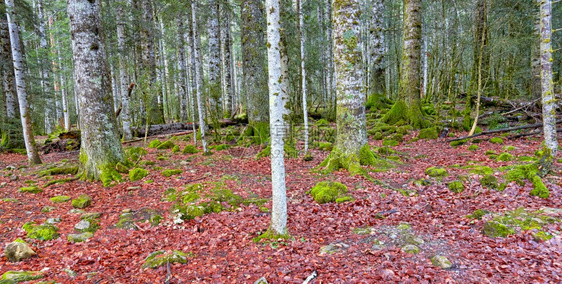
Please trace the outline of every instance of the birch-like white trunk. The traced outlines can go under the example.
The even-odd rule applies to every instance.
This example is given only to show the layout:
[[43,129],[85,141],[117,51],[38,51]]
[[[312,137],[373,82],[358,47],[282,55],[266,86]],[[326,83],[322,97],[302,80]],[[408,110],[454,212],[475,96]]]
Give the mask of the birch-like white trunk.
[[62,58],[59,47],[61,43],[57,44],[57,51],[58,63],[61,69],[61,72],[59,72],[60,90],[62,110],[63,114],[64,126],[65,131],[69,132],[71,128],[70,115],[70,114],[68,106],[68,97],[66,85],[66,78],[64,73],[64,69],[62,65],[63,63]]
[[206,115],[202,96],[203,84],[203,70],[201,60],[201,46],[200,39],[198,31],[197,16],[198,7],[197,6],[197,1],[192,1],[191,11],[192,13],[192,23],[193,39],[192,37],[193,45],[193,61],[195,72],[194,76],[196,83],[196,90],[197,104],[199,116],[199,125],[201,136],[201,140],[204,152],[208,153],[209,151],[207,147],[206,132]]
[[127,70],[126,47],[125,22],[124,4],[122,1],[115,4],[117,19],[117,39],[119,59],[119,71],[120,83],[119,87],[121,95],[121,101],[122,105],[121,116],[123,135],[124,140],[131,140],[132,138],[130,112],[128,91],[129,85],[128,87],[129,78]]
[[369,33],[370,37],[369,56],[369,61],[371,70],[370,77],[370,90],[369,95],[373,94],[384,95],[384,69],[383,62],[385,49],[384,46],[384,39],[385,41],[383,30],[384,22],[383,24],[384,14],[384,0],[373,1],[372,6],[372,13]]
[[25,68],[23,58],[23,49],[21,45],[19,27],[15,22],[15,17],[14,0],[5,0],[7,18],[10,37],[11,49],[15,80],[15,84],[17,92],[20,114],[24,138],[24,141],[27,153],[28,161],[31,164],[41,164],[41,160],[38,153],[33,134],[32,124],[30,110],[28,104],[25,79]]
[[304,0],[298,0],[299,20],[300,43],[301,61],[301,77],[302,99],[303,108],[304,128],[304,152],[307,153],[308,151],[308,118],[307,95],[306,75],[305,62],[306,57],[305,54],[305,46],[304,23],[304,17],[303,4]]
[[220,33],[222,69],[223,95],[224,99],[223,110],[223,116],[229,119],[234,111],[234,98],[235,94],[233,78],[233,58],[231,46],[232,45],[231,32],[231,17],[230,4],[220,3],[221,21],[221,26]]
[[[39,29],[39,44],[40,56],[43,56],[39,59],[40,65],[40,80],[43,94],[46,103],[45,108],[45,130],[48,135],[55,130],[56,124],[56,105],[51,88],[51,74],[48,59],[49,49],[46,32],[44,11],[43,4],[43,0],[38,0],[37,6]],[[56,92],[59,90],[53,90]]]
[[282,85],[283,80],[281,66],[280,23],[280,17],[279,0],[266,0],[267,31],[268,69],[269,79],[268,81],[269,91],[271,154],[272,188],[272,216],[270,229],[274,234],[283,235],[287,235],[287,206],[285,176],[284,151],[284,133],[286,125],[284,115],[287,102],[286,100],[285,89]]
[[544,140],[545,146],[550,150],[551,158],[557,157],[558,144],[556,128],[556,102],[554,90],[552,64],[553,60],[551,39],[552,35],[552,0],[538,0],[540,7],[540,34],[541,40],[540,44],[541,68],[542,111],[543,117]]
[[185,47],[184,32],[184,20],[182,17],[178,17],[177,22],[178,34],[177,32],[178,50],[178,76],[178,84],[179,86],[178,93],[180,104],[180,121],[183,122],[187,121],[188,118],[187,113],[187,94],[186,61]]
[[[74,61],[75,83],[80,107],[81,129],[81,148],[80,159],[82,163],[81,175],[87,179],[100,179],[103,173],[110,173],[115,171],[115,164],[124,160],[123,149],[117,133],[117,125],[113,110],[113,101],[111,91],[111,80],[103,38],[99,0],[68,0],[67,10],[70,21],[70,30],[72,38],[72,48]],[[109,174],[109,179],[115,179],[114,175]]]
[[189,93],[189,105],[191,112],[191,118],[193,133],[193,141],[194,145],[197,145],[197,133],[195,125],[196,117],[197,100],[196,97],[197,93],[195,73],[195,63],[193,39],[192,19],[191,4],[188,4],[187,11],[186,32],[184,36],[186,44],[188,48],[189,54],[187,57],[187,66],[190,68],[186,68],[186,74],[189,85],[188,89]]
[[330,101],[329,106],[334,107],[336,102],[335,83],[334,74],[335,76],[334,67],[334,57],[333,34],[332,6],[332,0],[325,0],[327,21],[326,28],[327,43],[326,53],[327,61],[327,65],[326,69],[327,73],[326,77],[327,79],[327,95]]

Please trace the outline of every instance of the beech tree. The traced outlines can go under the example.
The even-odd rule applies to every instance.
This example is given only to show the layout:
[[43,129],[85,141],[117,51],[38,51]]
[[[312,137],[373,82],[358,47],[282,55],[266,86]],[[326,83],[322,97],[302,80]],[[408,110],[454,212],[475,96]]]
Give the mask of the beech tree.
[[221,77],[221,63],[220,44],[219,13],[219,7],[218,0],[209,0],[207,4],[210,12],[208,20],[208,46],[209,50],[208,54],[209,62],[208,64],[209,68],[208,76],[210,108],[210,114],[214,123],[218,123],[218,118],[222,116],[220,102],[222,96]]
[[100,0],[68,0],[68,12],[71,30],[76,86],[80,108],[81,126],[81,142],[80,159],[82,166],[79,174],[85,179],[103,180],[104,185],[108,185],[112,180],[120,180],[122,176],[114,169],[117,163],[125,163],[123,148],[117,134],[117,126],[115,118],[111,88],[111,81],[104,43],[100,12]]
[[42,163],[39,155],[33,134],[31,116],[26,89],[25,70],[22,46],[21,45],[19,26],[15,23],[15,9],[13,0],[5,0],[6,12],[10,38],[11,50],[15,79],[15,83],[19,106],[20,116],[23,132],[25,147],[27,152],[28,162],[32,165]]

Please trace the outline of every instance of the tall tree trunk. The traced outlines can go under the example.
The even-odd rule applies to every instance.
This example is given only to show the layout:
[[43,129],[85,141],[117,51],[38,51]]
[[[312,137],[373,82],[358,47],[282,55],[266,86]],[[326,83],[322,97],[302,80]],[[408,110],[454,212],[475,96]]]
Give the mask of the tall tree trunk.
[[122,146],[117,135],[117,125],[113,110],[113,103],[111,91],[111,81],[104,43],[102,37],[102,29],[100,11],[100,0],[68,0],[68,11],[72,41],[76,86],[80,107],[80,114],[82,127],[80,160],[83,164],[80,173],[84,179],[102,180],[106,187],[113,180],[120,181],[121,177],[114,168],[116,164],[125,160]]
[[221,99],[222,95],[221,80],[221,65],[220,42],[219,15],[219,9],[218,0],[208,0],[209,17],[208,18],[208,44],[209,52],[208,54],[209,62],[208,66],[209,70],[208,74],[209,78],[208,85],[209,83],[209,89],[210,115],[213,124],[217,123],[219,118],[221,117]]
[[308,118],[307,95],[306,77],[305,60],[306,59],[305,52],[304,20],[303,0],[297,0],[298,4],[299,24],[300,48],[301,56],[301,78],[302,100],[303,108],[304,130],[304,150],[306,154],[308,151]]
[[207,129],[206,122],[206,116],[202,93],[203,87],[203,70],[201,62],[201,46],[200,39],[198,31],[198,21],[197,16],[198,12],[197,1],[191,1],[191,14],[192,26],[191,24],[193,39],[192,37],[193,45],[193,57],[194,61],[191,63],[194,65],[195,73],[194,75],[196,83],[196,92],[197,102],[199,117],[199,127],[201,135],[201,140],[204,152],[205,153],[209,153],[209,150],[207,146],[207,142],[206,133]]
[[126,4],[122,1],[119,1],[115,6],[117,18],[117,39],[119,59],[119,68],[120,84],[119,88],[121,95],[121,101],[122,105],[121,116],[123,135],[124,140],[131,140],[132,138],[131,126],[129,96],[129,76],[127,70],[126,45],[125,24],[126,19],[124,9]]
[[267,45],[264,36],[265,27],[264,8],[261,0],[243,0],[241,9],[242,25],[241,29],[242,37],[242,51],[243,89],[247,98],[247,113],[250,126],[253,128],[254,136],[259,137],[259,143],[264,143],[269,134],[269,112],[267,96],[268,92],[267,73],[265,69],[265,63],[266,61],[264,49]]
[[268,59],[269,87],[270,122],[271,136],[271,159],[272,181],[272,199],[273,203],[270,229],[268,238],[274,238],[288,235],[287,224],[287,204],[285,178],[284,149],[284,132],[287,124],[284,110],[288,102],[283,94],[284,90],[282,83],[283,81],[281,68],[280,23],[280,13],[279,0],[266,0],[267,22]]
[[2,85],[5,97],[5,113],[7,118],[14,119],[19,116],[18,109],[17,95],[15,87],[15,82],[14,67],[12,61],[12,54],[10,42],[10,36],[8,24],[5,13],[0,14],[0,57],[2,76]]
[[542,107],[545,151],[543,159],[541,159],[542,165],[541,171],[543,175],[549,172],[553,162],[557,154],[558,146],[556,127],[556,108],[557,106],[554,91],[552,64],[553,61],[551,40],[552,36],[552,4],[551,0],[538,0],[540,7],[540,32],[541,40],[540,44],[541,64],[541,79],[542,101]]
[[56,105],[53,91],[51,89],[51,77],[49,57],[49,47],[46,34],[44,10],[43,5],[43,0],[38,0],[37,4],[39,25],[39,34],[40,60],[41,84],[43,95],[46,99],[45,112],[45,130],[48,135],[55,130],[57,117],[56,114]]
[[369,33],[370,39],[370,62],[372,70],[370,76],[369,95],[376,94],[384,98],[384,69],[383,65],[384,51],[384,35],[383,31],[384,7],[384,1],[373,1],[371,20]]
[[179,93],[178,93],[180,104],[180,121],[183,122],[187,121],[187,92],[186,63],[185,43],[184,36],[184,21],[183,17],[178,17],[177,21],[178,32],[177,36],[178,46],[178,75]]
[[335,113],[336,102],[335,81],[334,74],[335,76],[334,67],[334,57],[333,34],[333,29],[332,6],[332,0],[324,0],[326,5],[326,13],[327,17],[326,26],[327,46],[326,50],[327,64],[326,70],[327,74],[326,76],[327,82],[327,95],[330,101],[328,106],[330,111]]
[[353,175],[359,174],[366,175],[366,171],[360,166],[374,164],[374,157],[367,143],[365,108],[364,74],[363,73],[359,23],[361,14],[359,0],[344,0],[342,1],[334,1],[333,8],[334,38],[334,55],[336,78],[337,109],[336,114],[337,131],[336,144],[332,152],[320,166],[325,166],[328,171],[345,168]]
[[41,160],[38,153],[33,134],[31,116],[27,97],[25,77],[25,69],[23,57],[23,49],[21,45],[19,27],[15,22],[15,15],[14,0],[5,0],[7,18],[10,36],[11,49],[14,71],[16,88],[18,97],[19,107],[25,145],[27,153],[28,161],[32,165],[37,164],[41,164]]
[[224,118],[230,118],[234,112],[234,99],[235,94],[233,76],[233,56],[231,48],[232,43],[231,34],[231,8],[227,1],[221,4],[221,29],[220,33],[221,37],[221,53],[222,61],[223,91],[224,102],[223,109],[223,114]]
[[[68,106],[68,97],[66,85],[66,80],[65,75],[63,70],[65,70],[62,65],[63,63],[62,58],[59,47],[57,47],[56,52],[57,52],[58,62],[61,72],[59,72],[60,89],[61,99],[62,110],[63,114],[64,128],[67,132],[71,130],[70,113]],[[60,47],[60,43],[56,45]]]
[[423,128],[427,123],[424,119],[421,110],[421,97],[420,88],[421,84],[420,75],[421,59],[420,61],[421,51],[421,0],[404,0],[404,28],[402,58],[400,70],[399,93],[400,97],[389,112],[382,119],[385,123],[394,124],[401,120],[405,121],[415,128]]
[[197,107],[197,85],[195,63],[195,48],[193,43],[194,41],[192,25],[193,21],[192,17],[191,4],[187,4],[187,23],[186,27],[187,31],[185,35],[185,40],[189,51],[189,55],[187,58],[187,66],[189,66],[189,70],[186,70],[189,83],[190,106],[191,112],[191,118],[193,129],[193,141],[194,145],[197,145],[197,132],[195,126],[196,116],[197,112],[195,110]]

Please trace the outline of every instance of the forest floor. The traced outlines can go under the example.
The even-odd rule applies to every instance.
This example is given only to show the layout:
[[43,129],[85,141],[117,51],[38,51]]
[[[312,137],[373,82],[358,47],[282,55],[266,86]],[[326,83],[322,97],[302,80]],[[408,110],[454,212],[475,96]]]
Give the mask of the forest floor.
[[[310,283],[562,283],[562,222],[545,225],[541,230],[553,236],[550,240],[538,241],[533,237],[537,230],[519,231],[505,238],[493,238],[482,234],[484,223],[496,215],[486,215],[482,220],[466,218],[479,208],[500,215],[524,206],[530,212],[544,207],[562,208],[562,193],[559,162],[555,163],[555,174],[543,179],[550,192],[550,199],[529,196],[532,185],[527,181],[523,186],[511,181],[503,192],[485,188],[480,183],[481,176],[470,173],[471,165],[490,166],[500,180],[508,166],[523,163],[517,161],[499,162],[484,153],[491,150],[501,154],[508,144],[515,147],[510,153],[516,157],[533,156],[541,141],[536,137],[507,140],[501,145],[482,140],[477,151],[468,151],[469,144],[452,148],[444,139],[404,142],[394,148],[402,163],[387,171],[377,172],[372,168],[369,174],[376,182],[360,176],[352,177],[344,170],[325,175],[313,171],[330,152],[312,149],[314,160],[286,159],[289,239],[256,243],[251,240],[267,230],[270,220],[271,199],[261,206],[249,204],[175,224],[170,208],[176,203],[162,199],[169,187],[178,190],[197,183],[202,184],[203,191],[210,190],[219,183],[244,198],[271,198],[270,158],[255,158],[261,147],[234,147],[205,156],[200,153],[184,155],[167,150],[148,149],[148,154],[141,159],[155,163],[145,167],[150,175],[136,182],[125,181],[105,188],[101,183],[76,180],[43,188],[49,179],[37,173],[56,164],[78,162],[78,152],[55,153],[42,156],[44,166],[26,167],[26,156],[14,154],[0,154],[0,243],[5,245],[20,237],[29,243],[38,255],[17,263],[8,262],[4,254],[0,259],[0,274],[10,270],[43,271],[45,280],[60,283],[166,283],[239,283],[253,283],[263,275],[270,283],[301,283],[316,270],[319,276]],[[70,202],[52,203],[50,197],[67,195],[74,199],[83,194],[92,196],[92,204],[83,211],[101,213],[99,230],[85,242],[71,243],[66,239],[80,219]],[[344,183],[355,200],[350,202],[317,204],[307,192],[318,182],[330,180]],[[22,226],[27,222],[43,223],[49,218],[61,218],[56,224],[60,237],[48,242],[27,238]],[[133,229],[115,228],[123,212],[138,212],[143,209],[153,209],[164,217],[158,226],[139,221],[133,224]],[[151,253],[159,250],[187,252],[187,264],[173,263],[154,269],[140,267]],[[413,254],[402,251],[404,236],[413,236],[421,252]],[[443,255],[453,263],[448,270],[434,266],[430,260],[433,255]],[[465,191],[453,194],[447,187],[448,182],[458,179],[464,176]],[[427,175],[424,170],[433,166],[445,167],[449,176],[436,178]],[[19,188],[35,184],[44,190],[40,193],[21,193]],[[182,169],[181,174],[165,177],[160,172],[167,169]],[[189,143],[180,137],[175,143],[182,148]],[[370,140],[370,145],[380,147],[382,142]],[[418,134],[414,132],[404,137],[406,141]],[[126,146],[144,146],[141,141]],[[331,244],[330,252],[321,251]],[[53,179],[73,177],[60,175]],[[47,213],[46,206],[55,207]],[[425,180],[422,185],[414,181]]]

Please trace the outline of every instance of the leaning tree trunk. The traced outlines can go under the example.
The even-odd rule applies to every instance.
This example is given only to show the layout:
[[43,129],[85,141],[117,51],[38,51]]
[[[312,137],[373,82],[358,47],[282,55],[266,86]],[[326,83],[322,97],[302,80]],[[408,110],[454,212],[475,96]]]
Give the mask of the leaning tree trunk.
[[337,104],[336,115],[337,131],[336,144],[332,152],[320,166],[325,166],[328,171],[345,168],[353,175],[366,173],[360,164],[369,165],[374,163],[374,157],[367,143],[365,108],[365,95],[363,81],[364,77],[362,63],[362,57],[360,45],[360,19],[361,13],[359,0],[345,0],[343,1],[335,1],[333,5],[334,16],[333,20],[334,26],[334,55],[336,78],[336,86]]
[[259,137],[259,143],[263,143],[269,134],[269,113],[267,93],[268,94],[267,72],[265,68],[266,59],[264,50],[266,43],[264,36],[265,25],[264,16],[264,8],[261,0],[243,0],[241,9],[242,25],[241,29],[242,47],[243,89],[247,98],[247,112],[249,123],[253,129],[255,137]]
[[72,41],[76,86],[80,108],[81,126],[81,147],[80,160],[82,164],[80,172],[82,178],[89,179],[102,180],[106,186],[113,180],[121,180],[120,176],[115,169],[115,165],[120,162],[124,162],[123,148],[117,135],[117,125],[113,110],[113,103],[111,89],[111,81],[102,34],[102,29],[100,11],[100,0],[68,0],[68,11]]
[[191,14],[192,26],[191,24],[193,39],[192,38],[193,50],[193,57],[194,61],[191,63],[194,65],[195,69],[196,93],[201,137],[202,146],[203,146],[204,153],[210,153],[207,147],[206,130],[207,132],[206,121],[206,115],[203,100],[202,94],[203,86],[203,71],[201,61],[201,48],[200,37],[198,32],[197,17],[197,2],[192,0],[191,5]]
[[285,178],[284,149],[284,131],[287,124],[284,110],[288,102],[284,95],[284,91],[281,68],[280,39],[280,19],[279,0],[266,0],[268,55],[269,90],[270,122],[271,136],[271,159],[272,181],[272,203],[273,201],[271,221],[268,238],[274,238],[288,235],[287,224],[287,204]]
[[420,76],[421,58],[421,0],[404,0],[404,33],[402,57],[400,72],[399,91],[400,97],[392,108],[382,119],[386,123],[393,124],[403,120],[407,122],[412,126],[416,128],[421,128],[425,126],[425,122],[421,110],[421,97],[420,89],[421,81]]
[[25,68],[23,58],[23,49],[21,45],[19,28],[15,21],[15,17],[14,0],[5,0],[7,18],[10,36],[11,49],[15,78],[16,88],[18,97],[19,107],[25,145],[29,164],[41,164],[41,160],[38,154],[33,134],[32,124],[30,110],[28,104],[25,79]]
[[545,152],[541,160],[542,164],[542,174],[548,173],[557,154],[558,146],[556,127],[556,101],[554,93],[552,64],[553,60],[551,39],[552,35],[552,5],[551,0],[539,0],[540,8],[540,32],[541,40],[540,44],[541,64],[541,79],[542,101],[542,106]]
[[120,88],[122,106],[121,117],[124,140],[131,140],[132,138],[130,114],[129,99],[129,87],[128,85],[129,79],[127,71],[127,60],[125,55],[126,49],[125,22],[124,4],[121,0],[120,3],[116,3],[117,27],[117,41],[119,53],[119,69],[120,83],[119,90]]

